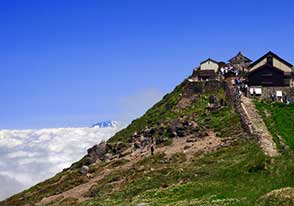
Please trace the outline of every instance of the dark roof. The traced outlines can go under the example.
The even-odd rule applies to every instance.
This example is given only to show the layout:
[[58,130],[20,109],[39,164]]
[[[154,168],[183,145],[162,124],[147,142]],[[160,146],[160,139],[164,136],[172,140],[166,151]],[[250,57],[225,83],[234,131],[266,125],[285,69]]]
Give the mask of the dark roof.
[[258,68],[252,71],[250,71],[248,75],[250,76],[251,75],[259,71],[260,70],[264,69],[265,68],[269,68],[273,70],[277,71],[284,74],[284,72],[282,70],[271,65],[263,65]]
[[200,64],[202,64],[208,61],[211,61],[217,64],[220,63],[210,58],[209,58],[206,60],[201,62]]
[[265,54],[265,55],[261,57],[250,65],[251,69],[253,67],[261,61],[268,56],[271,56],[277,59],[282,62],[288,66],[292,68],[293,65],[280,57],[274,53],[270,51],[269,52]]
[[253,61],[252,60],[242,54],[241,50],[237,55],[229,60],[230,63],[241,62],[249,63]]

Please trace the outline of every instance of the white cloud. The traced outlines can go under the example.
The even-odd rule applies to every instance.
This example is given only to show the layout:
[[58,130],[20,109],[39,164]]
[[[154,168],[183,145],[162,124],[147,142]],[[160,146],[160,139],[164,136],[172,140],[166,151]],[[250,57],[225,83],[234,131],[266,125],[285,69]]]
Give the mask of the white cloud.
[[114,125],[113,127],[105,128],[60,128],[52,129],[30,130],[0,130],[0,183],[1,187],[0,192],[0,200],[31,186],[52,176],[63,169],[70,166],[74,162],[78,160],[85,155],[88,148],[114,135],[114,134],[123,127],[119,125]]

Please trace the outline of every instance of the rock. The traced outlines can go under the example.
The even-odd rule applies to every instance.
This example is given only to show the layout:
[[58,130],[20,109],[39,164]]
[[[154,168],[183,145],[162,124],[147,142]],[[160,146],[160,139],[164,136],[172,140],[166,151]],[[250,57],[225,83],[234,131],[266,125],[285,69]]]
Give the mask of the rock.
[[177,133],[179,137],[183,137],[186,136],[186,132],[184,127],[180,126],[179,125],[176,129],[176,133]]
[[104,156],[106,153],[107,147],[106,149],[106,144],[105,142],[101,142],[99,145],[95,145],[91,148],[87,150],[87,158],[86,156],[87,162],[84,163],[87,165],[89,165],[96,162],[97,159],[104,160]]
[[167,129],[167,133],[168,137],[172,138],[177,136],[177,131],[176,133],[175,128],[168,127],[170,128]]
[[103,158],[103,157],[106,153],[106,144],[104,141],[102,142],[98,145],[97,146],[95,152],[97,156],[99,159]]
[[153,128],[151,128],[150,130],[150,134],[152,137],[155,133],[157,131]]
[[158,130],[158,133],[160,136],[164,134],[165,127],[164,129],[164,127],[160,127]]
[[187,139],[186,142],[189,143],[195,142],[195,139]]
[[110,161],[112,158],[112,154],[108,153],[106,154],[105,155],[105,159],[106,161]]
[[264,195],[258,199],[258,203],[261,205],[268,205],[268,203],[272,203],[269,205],[278,206],[287,206],[294,205],[294,188],[292,187],[285,187],[287,188],[282,188],[274,190]]
[[187,150],[188,149],[192,147],[189,145],[185,145],[184,148],[184,150]]
[[88,166],[95,162],[95,160],[92,160],[94,159],[89,156],[87,156],[83,159],[82,163],[83,165],[87,165]]
[[93,174],[86,173],[88,174],[85,175],[89,178],[92,178],[93,176]]
[[131,154],[133,152],[129,151],[124,151],[126,152],[123,152],[119,154],[119,158],[121,158]]
[[80,172],[80,173],[84,175],[88,173],[90,169],[89,168],[89,167],[85,165],[81,167]]
[[127,148],[128,150],[128,148],[127,144],[126,144],[122,142],[119,142],[115,143],[107,143],[106,146],[106,152],[108,153],[115,154],[113,155],[118,154],[119,154],[126,150]]
[[147,203],[139,203],[135,206],[149,206],[149,204]]

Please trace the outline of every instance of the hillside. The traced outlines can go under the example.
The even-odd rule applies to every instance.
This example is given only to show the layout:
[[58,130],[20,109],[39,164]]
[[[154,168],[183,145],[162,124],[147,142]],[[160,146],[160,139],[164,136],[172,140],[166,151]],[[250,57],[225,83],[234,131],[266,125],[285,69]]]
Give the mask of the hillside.
[[[61,205],[113,206],[111,205],[156,206],[179,205],[183,206],[192,205],[242,205],[246,206],[259,205],[294,205],[294,158],[292,140],[288,132],[292,131],[280,125],[287,116],[278,115],[275,107],[268,109],[269,105],[265,103],[256,103],[266,124],[274,137],[281,135],[287,147],[279,147],[281,154],[276,157],[269,157],[261,150],[254,135],[250,135],[243,130],[240,118],[240,114],[235,111],[233,101],[225,82],[212,81],[204,82],[191,82],[186,80],[168,94],[141,117],[135,120],[126,128],[115,135],[106,143],[102,143],[89,149],[87,155],[81,160],[58,174],[54,177],[0,203],[5,206],[40,205],[56,206]],[[147,143],[142,151],[133,142],[134,136],[138,137],[143,136],[147,138]],[[151,138],[156,142],[155,154],[151,155],[149,149]],[[89,170],[84,175],[79,171],[85,165],[89,166]],[[271,124],[276,125],[274,130],[269,128]],[[267,112],[262,108],[267,108]]]

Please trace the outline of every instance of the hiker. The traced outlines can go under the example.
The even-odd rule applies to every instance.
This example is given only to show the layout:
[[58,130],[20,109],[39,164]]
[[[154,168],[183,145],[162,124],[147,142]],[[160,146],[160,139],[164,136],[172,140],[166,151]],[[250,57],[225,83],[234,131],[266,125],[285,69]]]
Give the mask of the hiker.
[[143,135],[141,135],[140,138],[140,145],[141,153],[145,152],[144,151],[144,149],[145,143],[144,145],[145,141],[144,143],[145,139]]
[[220,105],[223,106],[224,106],[224,100],[222,99],[220,99]]
[[155,148],[153,142],[150,146],[151,155],[153,156],[154,154]]
[[222,75],[224,76],[224,70],[225,70],[222,66],[220,70]]
[[283,102],[286,103],[288,102],[288,97],[285,95],[283,98]]
[[272,102],[275,102],[276,101],[276,97],[275,94],[272,94],[271,96]]
[[136,139],[133,135],[131,145],[131,149],[132,153],[136,151]]
[[242,95],[242,91],[240,90],[239,90],[239,97],[240,99]]

